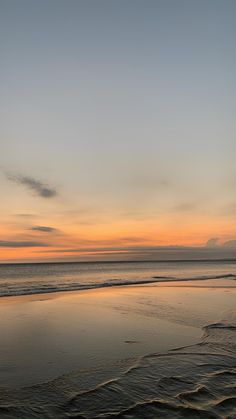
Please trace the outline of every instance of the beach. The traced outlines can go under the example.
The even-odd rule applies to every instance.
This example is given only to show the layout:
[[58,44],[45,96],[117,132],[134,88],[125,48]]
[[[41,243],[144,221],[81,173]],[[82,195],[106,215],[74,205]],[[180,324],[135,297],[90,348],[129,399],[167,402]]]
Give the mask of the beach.
[[0,298],[0,331],[1,337],[0,360],[0,412],[2,418],[53,418],[79,417],[84,418],[107,417],[169,417],[229,417],[235,414],[235,390],[232,383],[235,378],[235,318],[236,284],[233,278],[186,281],[173,281],[65,292],[6,297]]
[[0,219],[0,419],[236,419],[236,171],[235,167],[236,145],[235,89],[236,59],[236,1],[230,0],[0,0],[1,74],[0,188],[1,192]]

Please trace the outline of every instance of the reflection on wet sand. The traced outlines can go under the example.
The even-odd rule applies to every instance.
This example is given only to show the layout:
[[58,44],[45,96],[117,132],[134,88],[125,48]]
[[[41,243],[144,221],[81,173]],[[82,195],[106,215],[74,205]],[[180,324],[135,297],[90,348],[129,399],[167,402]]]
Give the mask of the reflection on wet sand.
[[[235,281],[227,280],[224,287],[217,281],[208,280],[203,282],[166,284],[135,286],[65,293],[6,298],[1,298],[0,315],[5,320],[1,324],[0,368],[1,372],[1,399],[0,408],[4,418],[21,417],[81,417],[85,418],[118,416],[123,417],[180,417],[187,415],[194,417],[199,414],[215,417],[222,412],[232,415],[233,395],[232,379],[234,375],[235,348],[233,344],[235,336],[234,310],[235,302]],[[204,338],[201,342],[202,329],[206,324]]]

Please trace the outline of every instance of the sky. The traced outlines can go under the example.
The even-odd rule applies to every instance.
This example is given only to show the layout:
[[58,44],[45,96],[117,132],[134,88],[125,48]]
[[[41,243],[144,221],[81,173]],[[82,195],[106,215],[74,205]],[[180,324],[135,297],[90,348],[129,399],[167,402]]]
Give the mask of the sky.
[[185,255],[199,255],[236,256],[236,169],[235,165],[236,145],[236,86],[235,82],[236,66],[236,1],[230,0],[0,0],[0,48],[1,60],[0,83],[0,182],[1,194],[0,217],[0,262],[16,261],[128,259]]

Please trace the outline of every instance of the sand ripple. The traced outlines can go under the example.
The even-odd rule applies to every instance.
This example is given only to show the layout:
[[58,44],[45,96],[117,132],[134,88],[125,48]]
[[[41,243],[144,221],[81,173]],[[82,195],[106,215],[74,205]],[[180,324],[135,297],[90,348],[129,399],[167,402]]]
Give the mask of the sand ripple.
[[[0,414],[1,418],[76,418],[173,418],[236,418],[236,353],[235,349],[236,335],[236,327],[234,323],[223,322],[210,325],[204,328],[204,335],[202,340],[199,344],[170,351],[166,353],[149,355],[141,358],[128,367],[124,365],[117,366],[117,371],[111,369],[108,374],[97,372],[97,382],[90,383],[90,374],[88,371],[87,380],[76,372],[47,383],[19,390],[14,393],[5,391],[1,391]],[[81,378],[84,383],[81,387]]]

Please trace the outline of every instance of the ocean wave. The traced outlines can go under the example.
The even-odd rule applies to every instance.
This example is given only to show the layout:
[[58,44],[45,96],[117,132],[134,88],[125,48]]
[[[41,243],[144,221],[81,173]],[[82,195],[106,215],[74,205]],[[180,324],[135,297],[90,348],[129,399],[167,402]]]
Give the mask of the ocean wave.
[[211,275],[205,275],[189,277],[162,277],[156,276],[152,277],[158,280],[162,279],[161,280],[161,282],[167,281],[197,281],[202,280],[221,279],[231,279],[236,280],[236,274],[228,273],[230,274]]
[[89,283],[85,284],[77,283],[70,283],[64,284],[60,283],[56,285],[48,284],[41,284],[38,286],[32,285],[28,287],[14,285],[12,286],[7,285],[7,286],[0,288],[0,297],[13,296],[27,295],[49,293],[61,292],[72,291],[78,291],[83,290],[96,289],[110,287],[126,286],[137,285],[143,285],[158,282],[156,279],[139,280],[135,281],[125,280],[120,280],[114,279],[116,280],[111,280],[106,282],[100,283]]
[[[235,386],[236,368],[236,353],[234,344],[236,340],[236,323],[224,321],[205,326],[202,340],[197,344],[168,351],[164,353],[159,353],[143,356],[135,361],[127,368],[109,368],[109,374],[100,375],[96,370],[94,382],[92,370],[88,374],[89,378],[86,385],[86,378],[79,370],[49,382],[13,391],[2,390],[0,394],[0,413],[4,419],[25,417],[29,419],[40,418],[48,419],[54,417],[59,419],[70,418],[130,418],[166,418],[170,419],[188,417],[192,419],[197,418],[234,418],[236,411],[236,390]],[[81,389],[81,380],[83,384]]]
[[94,283],[87,283],[67,282],[61,283],[61,282],[53,284],[51,283],[44,283],[36,284],[32,282],[26,286],[24,283],[19,284],[15,283],[0,283],[0,297],[5,297],[29,295],[74,291],[79,291],[93,289],[113,287],[117,287],[145,285],[159,283],[178,282],[201,281],[215,279],[229,279],[236,280],[236,274],[223,274],[221,275],[207,275],[188,277],[160,276],[155,276],[151,278],[134,280],[120,279],[115,278],[104,282]]
[[229,279],[236,280],[236,274],[230,274],[212,275],[207,275],[188,277],[160,276],[155,276],[151,278],[143,279],[125,280],[127,279],[111,279],[107,281],[96,283],[80,283],[74,282],[54,283],[56,284],[49,283],[43,284],[41,283],[36,285],[33,281],[28,285],[13,283],[0,283],[0,297],[20,296],[27,295],[73,291],[80,291],[84,290],[104,288],[113,287],[117,287],[132,286],[154,284],[156,283],[200,281],[218,279]]

